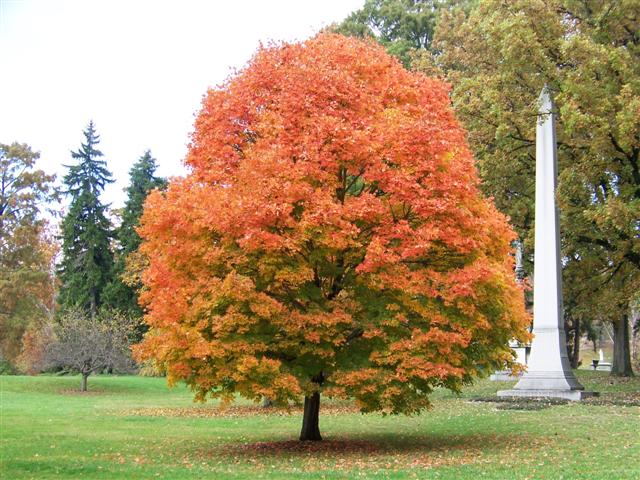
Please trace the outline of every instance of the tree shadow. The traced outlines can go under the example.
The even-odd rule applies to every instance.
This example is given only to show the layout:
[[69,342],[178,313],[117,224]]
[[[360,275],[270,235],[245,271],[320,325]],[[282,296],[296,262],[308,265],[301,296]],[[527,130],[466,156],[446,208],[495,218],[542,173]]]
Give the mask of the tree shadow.
[[83,397],[101,396],[108,395],[113,395],[113,392],[100,388],[90,388],[86,391],[82,391],[79,387],[77,388],[65,388],[57,390],[56,394],[63,395]]
[[522,433],[508,434],[484,433],[479,432],[459,435],[440,434],[397,436],[389,434],[368,434],[351,438],[341,437],[330,437],[318,442],[303,442],[295,440],[284,440],[266,441],[227,445],[219,453],[237,458],[270,460],[283,457],[303,460],[310,457],[332,459],[337,462],[348,461],[355,458],[364,459],[369,463],[376,463],[380,460],[396,457],[415,464],[432,465],[459,462],[462,457],[470,458],[506,450],[513,452],[526,448],[529,452],[539,442]]

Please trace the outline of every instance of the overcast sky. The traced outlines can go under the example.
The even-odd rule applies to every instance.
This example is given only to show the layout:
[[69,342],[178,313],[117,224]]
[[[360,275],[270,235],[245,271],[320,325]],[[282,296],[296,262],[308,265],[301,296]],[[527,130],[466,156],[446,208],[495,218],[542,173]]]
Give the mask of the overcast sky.
[[0,0],[0,143],[24,142],[41,153],[40,168],[62,177],[66,171],[63,165],[72,163],[69,150],[78,150],[86,124],[93,118],[101,138],[100,148],[117,181],[102,196],[116,208],[122,205],[130,167],[148,147],[158,162],[160,176],[184,175],[182,164],[195,114],[208,87],[221,83],[233,70],[246,64],[261,41],[278,40],[290,41],[306,39],[328,24],[339,21],[363,5],[364,0],[212,0],[206,1],[184,0]]

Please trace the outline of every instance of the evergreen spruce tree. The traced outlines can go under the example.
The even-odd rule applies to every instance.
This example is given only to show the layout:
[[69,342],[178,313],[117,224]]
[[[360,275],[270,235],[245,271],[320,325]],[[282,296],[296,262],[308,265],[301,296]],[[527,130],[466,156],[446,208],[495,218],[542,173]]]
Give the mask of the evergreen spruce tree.
[[69,170],[64,179],[65,193],[71,197],[69,210],[62,223],[62,247],[63,257],[58,273],[61,284],[59,298],[59,303],[62,311],[74,308],[81,308],[94,317],[103,302],[103,291],[112,278],[113,268],[113,255],[110,249],[111,225],[106,213],[107,205],[102,204],[99,197],[107,184],[113,182],[111,174],[106,167],[106,162],[102,159],[103,153],[96,148],[100,140],[91,121],[84,132],[85,141],[77,152],[71,152],[72,158],[78,161],[77,165],[67,166]]
[[141,317],[143,312],[138,303],[137,287],[124,282],[122,277],[126,269],[127,257],[138,249],[141,240],[136,230],[143,211],[144,202],[149,192],[155,189],[164,189],[167,180],[154,176],[158,165],[148,149],[132,167],[129,173],[130,177],[130,183],[126,190],[127,200],[121,214],[122,222],[116,234],[119,245],[115,259],[114,276],[105,293],[105,301],[108,305],[134,317]]

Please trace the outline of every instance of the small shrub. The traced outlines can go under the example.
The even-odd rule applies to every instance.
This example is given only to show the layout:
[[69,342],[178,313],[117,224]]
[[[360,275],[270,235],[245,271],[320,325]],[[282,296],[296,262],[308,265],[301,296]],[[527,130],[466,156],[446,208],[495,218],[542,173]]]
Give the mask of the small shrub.
[[138,371],[138,375],[145,377],[166,377],[166,369],[154,360],[147,360],[141,364]]
[[17,373],[16,370],[12,364],[7,360],[1,357],[0,358],[0,375],[14,375]]
[[16,365],[21,372],[32,375],[42,372],[45,365],[45,356],[47,347],[54,339],[53,325],[49,323],[43,325],[33,326],[27,329],[22,338],[22,349],[16,360]]

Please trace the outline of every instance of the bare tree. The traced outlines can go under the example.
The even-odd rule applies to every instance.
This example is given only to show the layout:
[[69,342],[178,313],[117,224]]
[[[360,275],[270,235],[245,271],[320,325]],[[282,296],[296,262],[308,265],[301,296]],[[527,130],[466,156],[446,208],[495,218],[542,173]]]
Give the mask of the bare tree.
[[84,312],[77,310],[66,313],[55,328],[55,340],[48,345],[45,355],[45,367],[50,368],[63,368],[79,372],[82,376],[81,391],[87,391],[87,379],[91,374],[107,370],[119,373],[131,372],[135,366],[131,356],[130,347],[130,341],[135,332],[136,321],[115,312],[105,312],[93,317]]

